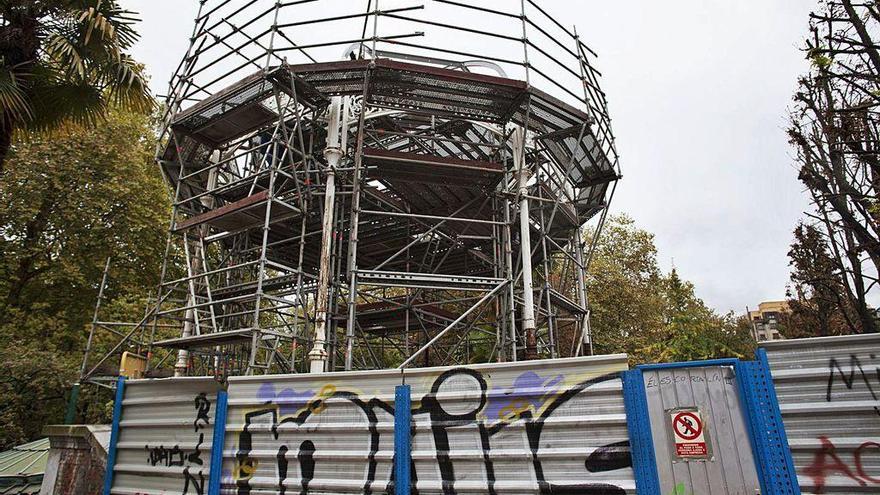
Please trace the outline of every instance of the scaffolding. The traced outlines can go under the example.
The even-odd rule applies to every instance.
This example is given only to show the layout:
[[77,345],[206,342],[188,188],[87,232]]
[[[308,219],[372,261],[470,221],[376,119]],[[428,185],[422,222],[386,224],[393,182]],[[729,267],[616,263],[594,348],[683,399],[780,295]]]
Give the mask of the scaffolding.
[[147,374],[174,366],[175,375],[212,374],[216,376],[390,368],[561,357],[592,353],[585,273],[597,238],[620,173],[606,101],[591,61],[596,56],[580,39],[533,0],[501,0],[492,8],[445,0],[424,2],[305,0],[203,0],[187,52],[170,81],[157,158],[174,200],[161,284],[143,320],[116,331],[124,339],[111,353],[134,346],[146,359]]

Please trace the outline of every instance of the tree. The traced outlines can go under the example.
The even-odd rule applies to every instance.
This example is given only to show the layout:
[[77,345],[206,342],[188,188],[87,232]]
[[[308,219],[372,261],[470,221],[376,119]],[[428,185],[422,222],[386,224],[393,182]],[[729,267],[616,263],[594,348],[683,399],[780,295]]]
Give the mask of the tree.
[[878,199],[880,184],[880,164],[877,108],[880,102],[880,51],[875,41],[880,35],[880,11],[874,3],[856,4],[849,0],[823,2],[821,12],[811,14],[810,29],[811,35],[806,44],[807,57],[812,63],[811,71],[800,79],[788,131],[790,141],[796,150],[800,179],[810,192],[815,212],[808,214],[824,232],[824,240],[834,265],[846,303],[838,306],[842,316],[852,308],[858,332],[877,332],[875,317],[867,302],[878,281],[876,276],[880,271],[880,206]]
[[0,4],[0,170],[2,170],[16,131],[48,130],[67,120],[78,123],[94,124],[105,115],[110,105],[141,112],[152,108],[153,102],[142,70],[127,53],[138,37],[133,28],[131,13],[121,8],[117,0],[6,0]]
[[747,320],[735,318],[732,314],[719,315],[696,296],[694,284],[680,278],[676,270],[664,275],[657,264],[657,253],[652,234],[637,227],[631,218],[620,215],[610,217],[607,225],[598,241],[588,276],[592,329],[596,353],[627,352],[634,363],[704,359],[719,357],[745,357],[753,351],[754,343]]
[[[153,161],[154,133],[150,115],[110,110],[106,121],[93,128],[68,123],[44,136],[18,141],[6,169],[0,175],[0,337],[4,343],[0,348],[0,420],[5,426],[0,431],[0,448],[35,437],[45,423],[62,421],[66,392],[78,376],[87,330],[106,258],[113,256],[104,314],[107,319],[138,319],[143,313],[145,303],[140,296],[154,292],[164,251],[170,207],[165,187]],[[102,397],[94,404],[83,400],[85,418],[99,419],[103,413]],[[96,342],[98,350],[106,349],[119,338],[109,336]]]
[[609,218],[597,243],[589,269],[587,281],[591,321],[595,353],[625,352],[635,357],[646,346],[650,338],[662,325],[663,300],[659,288],[662,276],[657,264],[657,252],[651,233],[637,228],[631,218],[618,214]]
[[696,296],[694,285],[690,282],[682,280],[674,268],[664,279],[663,289],[666,302],[664,324],[660,334],[656,336],[648,346],[650,360],[660,362],[675,362],[711,359],[721,357],[747,357],[754,351],[755,343],[751,333],[747,317],[736,318],[732,312],[725,315],[719,315]]
[[791,311],[789,321],[780,327],[780,332],[788,338],[823,336],[856,333],[861,329],[858,313],[852,305],[853,297],[847,293],[848,287],[844,280],[843,271],[845,267],[841,265],[839,258],[831,256],[824,231],[815,225],[801,222],[794,231],[795,239],[788,254],[790,260],[792,285],[787,294]]

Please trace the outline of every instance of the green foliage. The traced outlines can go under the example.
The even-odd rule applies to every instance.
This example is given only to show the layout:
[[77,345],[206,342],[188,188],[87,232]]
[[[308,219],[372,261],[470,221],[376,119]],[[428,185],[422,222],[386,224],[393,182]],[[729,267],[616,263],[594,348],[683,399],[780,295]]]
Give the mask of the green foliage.
[[594,337],[595,353],[627,352],[635,363],[680,361],[728,357],[746,357],[752,353],[754,346],[747,319],[736,319],[733,314],[719,315],[696,296],[693,284],[680,278],[674,268],[669,274],[663,274],[657,265],[657,252],[652,234],[636,227],[633,220],[625,216],[613,216],[609,221],[599,240],[588,275],[591,313],[591,326]]
[[832,65],[832,60],[830,57],[823,55],[817,53],[810,57],[813,65],[819,69],[823,70],[827,70]]
[[64,395],[76,373],[76,360],[74,356],[53,349],[56,345],[69,347],[69,342],[54,342],[58,340],[50,337],[54,334],[71,334],[62,320],[36,316],[32,317],[16,310],[7,316],[13,316],[16,323],[0,326],[0,332],[5,342],[0,348],[0,425],[0,450],[36,438],[42,426],[51,422],[59,422],[64,413]]
[[626,352],[634,356],[647,344],[646,331],[658,328],[662,325],[663,311],[662,294],[657,290],[663,278],[657,264],[657,253],[652,234],[635,227],[633,220],[625,216],[610,217],[599,239],[589,271],[587,283],[591,312],[591,326],[594,338],[594,353]]
[[837,335],[856,333],[860,330],[859,319],[853,300],[849,297],[838,260],[832,256],[824,233],[817,225],[800,222],[794,231],[794,240],[788,253],[792,284],[789,288],[787,295],[791,314],[778,330],[787,338],[798,338]]
[[63,121],[94,125],[105,116],[111,106],[142,112],[150,111],[154,103],[141,67],[126,53],[138,38],[133,26],[135,19],[114,0],[8,0],[0,4],[0,119],[0,165],[4,162],[12,134],[17,130],[42,131],[54,128]]
[[[0,421],[6,426],[0,430],[0,448],[36,437],[44,424],[62,421],[67,391],[77,375],[106,257],[113,256],[103,315],[107,319],[136,319],[143,314],[144,302],[140,297],[155,289],[164,249],[169,208],[166,190],[152,158],[153,128],[149,115],[111,111],[106,122],[93,129],[67,124],[47,135],[17,142],[0,178],[0,336],[5,344],[0,349]],[[81,418],[101,420],[108,397],[86,387],[81,398]],[[119,338],[107,335],[96,341],[98,351],[107,349]]]

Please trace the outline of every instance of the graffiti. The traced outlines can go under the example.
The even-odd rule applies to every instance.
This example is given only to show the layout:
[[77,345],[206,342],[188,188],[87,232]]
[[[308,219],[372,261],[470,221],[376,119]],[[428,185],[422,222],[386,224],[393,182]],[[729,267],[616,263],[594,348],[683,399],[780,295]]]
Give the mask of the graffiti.
[[728,385],[732,385],[734,380],[734,376],[731,370],[723,375],[717,372],[712,375],[705,378],[698,375],[690,375],[689,377],[685,375],[672,376],[671,374],[663,377],[658,380],[653,375],[648,379],[645,385],[646,388],[653,388],[665,385],[669,385],[675,383],[685,383],[689,381],[692,383],[713,383],[723,381]]
[[[812,462],[803,469],[803,473],[810,477],[817,493],[824,493],[828,476],[837,476],[851,480],[861,487],[880,485],[880,472],[876,472],[876,466],[880,464],[880,442],[873,440],[864,441],[855,446],[857,442],[847,441],[847,445],[838,447],[831,438],[825,435],[818,436],[820,447],[813,452]],[[828,376],[824,399],[829,403],[842,399],[850,402],[858,400],[875,403],[872,407],[875,413],[880,414],[880,366],[868,364],[876,363],[877,355],[873,353],[863,355],[849,354],[847,359],[830,358],[828,364]]]
[[278,405],[280,414],[285,415],[290,415],[306,406],[315,395],[314,390],[308,390],[301,392],[297,392],[291,388],[286,388],[276,392],[274,383],[268,382],[261,385],[257,393],[257,398],[261,401]]
[[[193,493],[197,495],[203,495],[205,484],[205,478],[202,470],[197,471],[195,475],[192,474],[188,465],[183,471],[185,484],[183,490],[182,495],[188,495],[190,486],[192,485]],[[195,479],[197,475],[199,479]]]
[[201,428],[209,425],[209,421],[208,414],[210,410],[210,402],[207,398],[205,393],[201,393],[194,398],[195,407],[197,411],[196,417],[193,423],[195,431],[198,432]]
[[489,396],[485,412],[485,417],[491,421],[516,418],[521,413],[528,411],[535,411],[541,408],[548,399],[556,395],[559,386],[563,379],[562,374],[546,380],[533,371],[527,371],[518,376],[510,388],[499,387],[493,388]]
[[[278,476],[277,487],[279,492],[286,493],[288,475],[291,463],[298,467],[300,484],[298,493],[308,493],[310,483],[314,476],[316,462],[315,458],[316,442],[321,442],[328,446],[335,446],[335,439],[346,435],[319,434],[317,424],[321,422],[320,414],[326,410],[328,400],[339,398],[345,400],[349,406],[342,406],[340,413],[359,419],[365,418],[369,425],[369,451],[367,455],[367,474],[363,492],[369,494],[376,475],[377,463],[375,457],[379,443],[378,419],[375,410],[383,410],[387,414],[386,421],[393,416],[393,409],[376,398],[366,402],[359,399],[357,394],[338,390],[329,385],[289,416],[280,414],[281,408],[269,403],[272,407],[245,414],[245,429],[239,435],[239,449],[236,455],[232,476],[236,481],[239,494],[249,494],[251,490],[249,481],[256,473],[260,465],[259,460],[250,456],[254,433],[250,430],[264,431],[268,430],[275,441],[285,437],[310,436],[315,438],[291,439],[279,446],[276,456],[276,467]],[[283,392],[286,397],[296,397],[301,395],[291,389]],[[338,463],[340,470],[349,467],[343,460]],[[288,410],[292,405],[289,401],[284,408]]]
[[[600,436],[587,425],[570,426],[564,431],[554,426],[582,413],[587,396],[620,376],[614,373],[568,385],[559,373],[544,377],[531,370],[520,374],[507,386],[490,386],[482,373],[468,368],[452,368],[432,380],[429,391],[421,397],[413,397],[411,438],[413,449],[411,492],[415,494],[417,481],[449,495],[465,490],[489,492],[534,491],[546,494],[624,494],[624,490],[594,475],[632,467],[628,440],[596,447],[588,439]],[[380,453],[393,452],[393,433],[385,425],[393,424],[394,407],[379,398],[366,398],[359,392],[326,385],[315,394],[309,387],[276,389],[274,383],[263,383],[255,395],[265,405],[245,413],[229,481],[233,482],[237,494],[243,495],[270,490],[278,493],[304,495],[311,492],[356,491],[366,494],[392,492],[394,485],[392,460]],[[512,477],[522,478],[533,488],[510,488]],[[267,457],[266,449],[271,447],[273,454]],[[271,488],[264,483],[271,478]]]
[[144,446],[148,453],[148,463],[153,466],[162,465],[166,467],[172,467],[176,466],[183,467],[186,462],[193,464],[202,465],[203,461],[201,457],[201,447],[204,440],[204,433],[199,433],[198,441],[194,449],[190,452],[180,449],[178,444],[169,449],[162,446],[156,447]]
[[194,398],[195,417],[193,424],[194,432],[198,434],[194,447],[190,450],[181,449],[179,443],[167,449],[164,445],[156,446],[144,445],[147,453],[147,461],[151,466],[182,467],[184,483],[182,495],[203,495],[205,491],[204,459],[202,457],[202,448],[205,434],[202,430],[210,425],[209,415],[211,407],[211,403],[205,393],[200,393]]
[[[854,354],[850,354],[848,369],[847,371],[836,358],[832,357],[829,361],[828,367],[829,373],[826,394],[826,402],[832,402],[834,386],[839,376],[847,390],[852,391],[858,386],[863,385],[875,402],[880,402],[880,397],[878,397],[878,391],[880,391],[880,366],[875,366],[873,378],[870,373],[870,369],[866,372],[860,359]],[[880,403],[872,407],[876,413],[880,416]],[[871,353],[868,357],[873,361],[877,358],[876,354]]]
[[151,466],[162,465],[167,467],[178,466],[184,466],[184,452],[176,445],[170,449],[166,449],[164,446],[152,447],[146,444],[145,449],[149,452],[148,461]]
[[147,445],[145,447],[149,454],[148,461],[152,466],[161,465],[168,467],[179,466],[184,466],[184,460],[185,452],[176,445],[170,449],[165,448],[164,446],[154,447]]
[[[880,473],[875,473],[873,476],[868,474],[864,466],[863,455],[866,455],[869,451],[874,452],[874,457],[880,458],[880,443],[872,441],[868,441],[861,444],[855,451],[853,456],[857,474],[865,480],[871,483],[880,484]],[[875,461],[873,465],[878,465]]]
[[[815,453],[812,463],[802,471],[811,478],[815,487],[816,493],[823,493],[827,476],[835,474],[845,476],[854,481],[860,486],[865,487],[871,484],[880,486],[880,473],[869,473],[866,466],[877,465],[880,458],[880,443],[872,441],[863,442],[851,454],[852,461],[847,463],[844,459],[844,453],[838,451],[834,443],[827,436],[820,436],[821,447]],[[876,460],[872,462],[866,462],[869,455]]]
[[194,400],[194,404],[196,411],[196,417],[193,423],[195,432],[199,434],[197,445],[194,452],[186,460],[191,464],[183,470],[185,482],[183,495],[188,495],[190,485],[192,485],[195,495],[201,495],[204,493],[205,480],[203,471],[199,469],[194,476],[189,469],[194,465],[202,466],[203,462],[200,456],[200,452],[199,448],[204,440],[204,432],[200,432],[201,429],[210,425],[209,414],[211,405],[205,393],[199,393]]

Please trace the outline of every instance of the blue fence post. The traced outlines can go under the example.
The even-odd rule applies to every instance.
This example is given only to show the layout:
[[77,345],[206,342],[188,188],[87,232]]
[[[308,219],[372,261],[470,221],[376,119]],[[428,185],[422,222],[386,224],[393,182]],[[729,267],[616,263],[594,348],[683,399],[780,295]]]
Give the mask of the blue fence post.
[[222,390],[218,392],[216,401],[210,470],[209,471],[209,482],[208,495],[219,495],[221,486],[223,458],[223,451],[225,440],[225,431],[227,419],[227,413],[228,393]]
[[736,369],[743,404],[746,410],[745,418],[750,431],[750,440],[763,493],[770,495],[800,495],[800,490],[781,416],[766,356],[762,357],[760,348],[756,355],[757,361],[742,362]]
[[795,468],[782,417],[777,395],[773,381],[766,350],[760,347],[756,352],[756,371],[754,383],[754,392],[762,407],[762,411],[765,416],[765,440],[768,446],[767,452],[770,463],[768,467],[769,483],[773,485],[770,493],[791,494],[799,495],[800,491]]
[[124,396],[125,380],[124,375],[117,378],[116,388],[116,392],[114,404],[110,439],[108,447],[107,463],[103,491],[103,495],[110,495],[113,482],[114,469],[115,465],[120,422],[122,410],[122,404]]
[[644,385],[643,373],[641,369],[622,372],[623,391],[628,432],[629,432],[630,450],[635,477],[637,492],[641,495],[660,495],[660,486],[647,401]]
[[741,403],[744,410],[744,418],[749,435],[749,441],[752,449],[756,471],[758,476],[762,494],[769,494],[774,492],[769,492],[766,473],[766,464],[768,460],[766,453],[766,443],[761,432],[765,429],[762,424],[763,420],[760,406],[755,396],[754,383],[754,367],[756,363],[749,361],[739,361],[734,368],[737,382],[740,392]]
[[411,475],[410,471],[411,463],[411,390],[409,385],[398,385],[395,390],[394,417],[394,457],[395,495],[409,495]]

